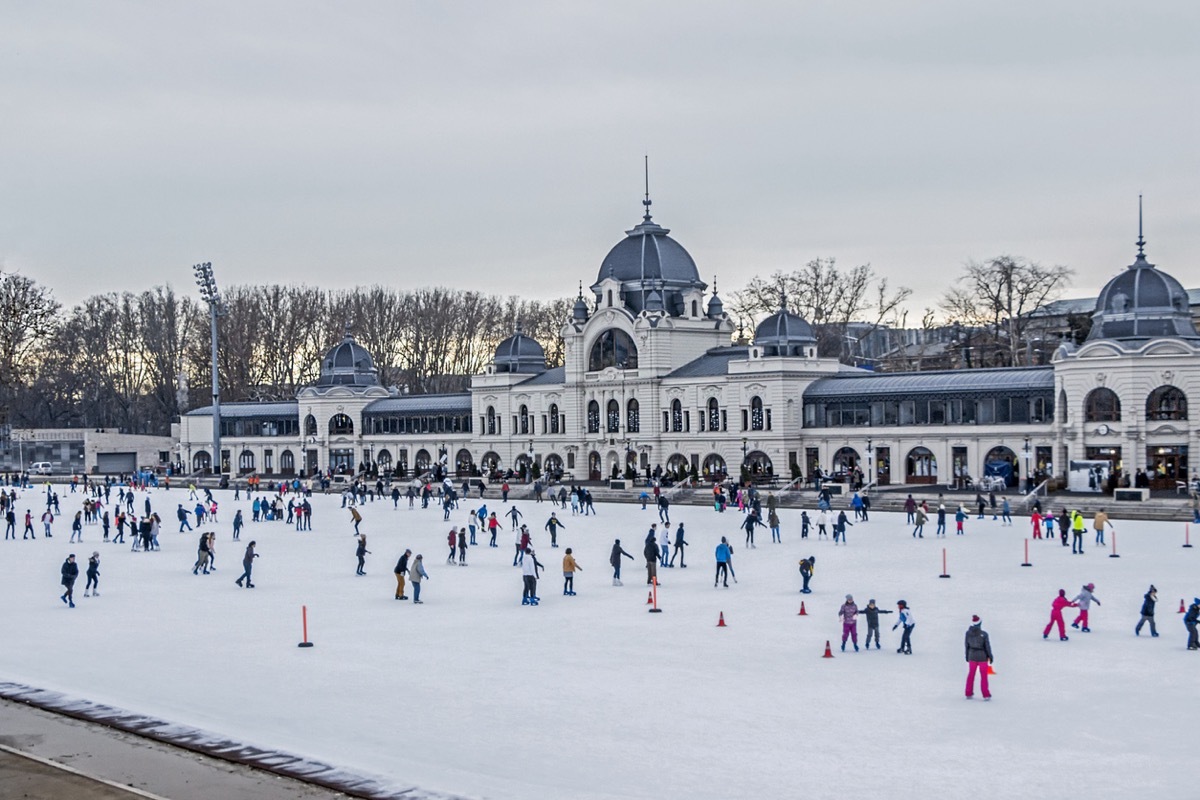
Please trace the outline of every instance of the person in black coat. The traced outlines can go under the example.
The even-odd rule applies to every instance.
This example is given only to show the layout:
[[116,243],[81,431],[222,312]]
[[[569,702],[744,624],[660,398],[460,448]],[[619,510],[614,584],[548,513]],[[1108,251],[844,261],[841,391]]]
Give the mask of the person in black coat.
[[1188,644],[1188,650],[1193,651],[1200,650],[1200,633],[1198,633],[1198,624],[1200,624],[1200,598],[1194,598],[1193,602],[1188,608],[1184,618],[1184,623],[1189,633]]
[[610,556],[610,565],[614,568],[613,585],[618,586],[623,585],[620,579],[621,565],[621,556],[633,560],[633,556],[621,548],[620,540],[616,539],[612,548]]
[[1156,587],[1151,585],[1148,591],[1144,596],[1144,600],[1141,610],[1141,618],[1135,629],[1135,635],[1140,635],[1140,631],[1145,623],[1149,622],[1152,637],[1158,637],[1156,629],[1154,617],[1157,595]]
[[680,568],[686,568],[684,561],[684,547],[689,546],[684,537],[684,526],[682,522],[678,525],[675,535],[673,552],[670,561],[669,566],[674,567],[675,556],[678,555],[680,559]]
[[259,556],[255,552],[256,542],[252,540],[249,543],[245,551],[243,561],[244,573],[235,582],[241,588],[245,579],[245,588],[255,588],[251,580],[251,576],[253,565],[253,560]]
[[79,568],[76,563],[74,554],[70,554],[61,567],[61,584],[65,589],[65,593],[59,598],[71,608],[75,607],[73,600],[73,588],[79,573]]
[[878,608],[874,599],[871,599],[865,608],[861,609],[861,613],[866,617],[867,623],[867,633],[865,646],[869,648],[873,634],[876,645],[876,649],[880,649],[879,626],[879,614],[891,614],[892,610],[886,610]]
[[86,572],[87,582],[85,588],[85,597],[89,597],[89,590],[92,595],[99,596],[98,587],[98,580],[100,555],[98,551],[94,551],[89,559]]
[[647,564],[647,584],[650,585],[654,583],[656,579],[656,569],[661,556],[661,552],[655,538],[648,538],[644,548],[644,554]]
[[970,666],[966,684],[965,697],[972,698],[974,691],[974,680],[976,672],[980,672],[980,679],[982,694],[985,700],[991,697],[988,684],[988,667],[993,661],[993,655],[990,646],[990,637],[982,628],[980,619],[977,615],[972,617],[972,623],[965,636],[965,657]]

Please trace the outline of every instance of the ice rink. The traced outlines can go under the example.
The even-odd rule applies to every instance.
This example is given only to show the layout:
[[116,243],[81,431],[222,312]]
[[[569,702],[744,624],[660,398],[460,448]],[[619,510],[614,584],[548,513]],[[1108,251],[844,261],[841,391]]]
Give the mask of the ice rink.
[[[193,576],[197,533],[176,533],[175,504],[188,501],[186,489],[154,490],[150,499],[164,520],[159,553],[102,543],[99,525],[85,527],[83,544],[69,544],[70,521],[84,497],[59,486],[63,512],[49,541],[40,535],[44,490],[19,495],[17,536],[26,507],[34,511],[37,541],[6,541],[0,554],[0,678],[64,692],[342,765],[407,786],[478,798],[657,798],[1196,797],[1194,743],[1199,653],[1187,652],[1178,601],[1200,595],[1197,549],[1183,549],[1184,524],[1116,520],[1120,559],[1086,535],[1087,555],[1077,556],[1055,542],[1030,542],[1031,568],[1020,567],[1029,523],[968,519],[964,536],[914,538],[900,515],[879,513],[849,529],[849,545],[800,538],[799,511],[781,510],[783,544],[759,528],[755,550],[744,547],[740,513],[673,505],[671,523],[685,523],[688,568],[660,570],[659,614],[647,613],[643,541],[656,512],[633,505],[598,504],[598,516],[582,517],[528,500],[517,500],[544,568],[539,607],[524,607],[507,518],[495,548],[471,547],[467,567],[446,565],[446,532],[480,502],[467,501],[444,523],[440,508],[410,510],[382,500],[361,507],[369,551],[364,578],[355,575],[353,524],[338,495],[314,495],[313,531],[299,532],[281,522],[250,523],[249,501],[221,491],[215,573]],[[899,655],[894,613],[882,618],[883,649],[841,653],[837,609],[847,593],[891,611],[902,597],[914,610],[913,656]],[[992,701],[964,700],[964,635],[973,614],[981,616],[996,655]],[[1040,635],[1058,588],[1073,596],[1090,581],[1102,605],[1092,609],[1090,635],[1071,630],[1069,643]],[[406,547],[425,555],[424,605],[394,600],[393,566]],[[1143,596],[1151,582],[1159,588],[1158,639],[1133,636]],[[723,534],[733,543],[737,584],[714,589],[714,549]],[[73,551],[81,565],[73,611],[60,602],[59,565]],[[84,568],[92,550],[101,551],[101,597],[83,598]],[[561,558],[569,545],[581,566],[574,597],[562,596]],[[623,566],[624,587],[613,587],[608,555],[615,537],[636,558]],[[253,591],[236,587],[244,545],[258,542]],[[816,555],[812,594],[801,596],[797,561]],[[554,550],[542,525],[556,509],[566,525]],[[299,649],[301,605],[307,605],[312,649]],[[239,507],[247,520],[240,543],[231,541],[231,520]],[[821,659],[826,639],[833,641],[835,659]],[[945,546],[951,579],[939,579]]]

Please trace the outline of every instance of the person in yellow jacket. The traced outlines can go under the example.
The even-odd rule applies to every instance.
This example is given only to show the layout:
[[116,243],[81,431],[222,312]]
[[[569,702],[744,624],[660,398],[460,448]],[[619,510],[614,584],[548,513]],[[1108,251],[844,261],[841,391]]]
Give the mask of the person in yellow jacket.
[[355,535],[359,535],[359,524],[361,523],[362,519],[361,515],[356,507],[352,506],[349,508],[355,531]]
[[1100,509],[1095,515],[1093,525],[1096,536],[1095,543],[1098,545],[1105,545],[1104,533],[1105,527],[1110,525],[1108,520],[1108,516],[1104,509]]
[[1072,554],[1084,554],[1083,537],[1086,527],[1084,518],[1080,510],[1076,509],[1072,514],[1071,520],[1072,542]]
[[576,592],[573,589],[574,573],[582,569],[577,563],[572,554],[572,549],[567,547],[563,560],[563,565],[564,587],[563,592],[564,596],[575,596]]

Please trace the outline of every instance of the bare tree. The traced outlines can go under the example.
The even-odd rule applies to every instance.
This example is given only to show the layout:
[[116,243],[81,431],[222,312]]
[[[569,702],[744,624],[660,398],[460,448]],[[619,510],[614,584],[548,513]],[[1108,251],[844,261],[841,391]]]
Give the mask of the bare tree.
[[987,348],[990,344],[993,354],[985,354],[984,363],[996,366],[1015,366],[1024,362],[1026,351],[1024,338],[1029,312],[1057,298],[1069,283],[1074,270],[1062,265],[1046,266],[1018,257],[1003,255],[981,262],[968,262],[964,267],[964,273],[944,296],[941,305],[950,318],[964,326],[983,328],[988,334],[979,346]]
[[49,289],[20,274],[0,272],[0,422],[4,422],[9,415],[9,406],[17,389],[30,377],[43,347],[57,330],[60,305],[53,297]]

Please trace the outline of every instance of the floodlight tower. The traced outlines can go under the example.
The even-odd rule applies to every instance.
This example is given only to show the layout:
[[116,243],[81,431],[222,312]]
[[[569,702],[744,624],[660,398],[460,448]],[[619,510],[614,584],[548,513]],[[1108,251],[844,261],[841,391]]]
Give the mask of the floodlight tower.
[[221,451],[221,440],[218,368],[218,318],[225,313],[220,294],[217,287],[211,262],[205,262],[192,266],[202,299],[209,305],[210,315],[211,342],[212,400],[213,442],[213,452],[211,466],[214,474],[222,474]]

